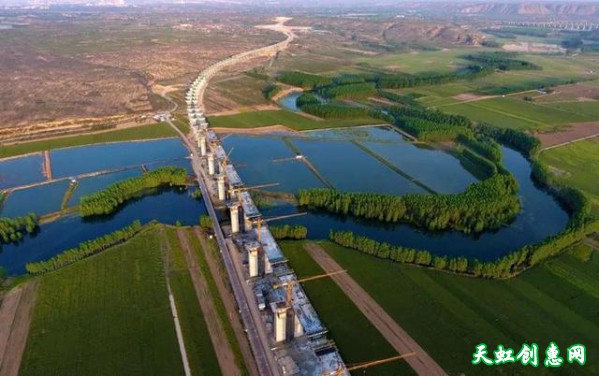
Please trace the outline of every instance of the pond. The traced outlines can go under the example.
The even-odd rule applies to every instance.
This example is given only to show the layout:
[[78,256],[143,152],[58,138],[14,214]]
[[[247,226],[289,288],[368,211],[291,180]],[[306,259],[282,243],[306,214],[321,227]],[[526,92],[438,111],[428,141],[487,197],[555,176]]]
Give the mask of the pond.
[[171,160],[185,157],[188,153],[179,139],[175,138],[170,139],[104,144],[53,150],[50,154],[52,163],[52,169],[54,178],[76,176],[97,171],[109,170],[151,163],[160,161]]
[[[38,233],[25,239],[17,244],[2,245],[0,256],[0,264],[11,274],[23,273],[26,262],[38,261],[49,258],[84,241],[98,237],[123,227],[138,219],[145,223],[154,220],[174,225],[177,221],[189,225],[198,223],[199,216],[206,213],[203,201],[191,198],[189,191],[163,190],[130,202],[112,215],[95,220],[83,219],[76,214],[68,216],[40,226]],[[114,144],[96,145],[50,151],[54,177],[71,176],[77,179],[78,183],[68,202],[68,206],[76,206],[81,197],[105,188],[111,184],[142,174],[142,165],[149,170],[168,165],[182,166],[191,171],[186,149],[179,139],[164,139],[152,141],[112,143]],[[60,210],[70,183],[70,179],[62,178],[61,180],[11,192],[0,210],[0,216],[13,217],[33,212],[42,215]],[[36,168],[41,171],[42,160],[40,154],[9,160],[2,171],[17,171],[20,167],[23,174],[5,174],[9,186],[21,185],[31,182],[44,180]],[[114,172],[95,176],[81,177],[80,174],[93,173],[104,170],[119,170]],[[7,161],[0,161],[1,166]]]
[[[307,226],[309,237],[313,239],[328,238],[329,229],[352,231],[378,240],[413,248],[428,250],[437,255],[459,256],[484,260],[495,260],[525,245],[541,241],[547,237],[556,234],[565,228],[569,216],[550,195],[536,187],[530,177],[531,169],[529,162],[517,152],[503,147],[504,163],[509,171],[516,177],[520,185],[520,196],[522,203],[522,211],[511,224],[495,232],[487,232],[477,236],[470,236],[454,231],[439,233],[429,233],[404,224],[391,224],[339,216],[326,213],[311,212],[304,216],[279,221],[275,224],[301,224]],[[277,216],[298,212],[298,208],[290,205],[281,205],[263,210],[264,216]]]
[[38,153],[22,157],[0,160],[0,189],[20,186],[43,181],[45,177],[43,174],[43,160],[42,155]]
[[0,215],[4,217],[16,217],[25,215],[32,212],[41,215],[52,213],[60,210],[63,198],[69,186],[69,180],[62,180],[57,182],[41,185],[25,189],[15,191],[11,192],[0,210]]
[[296,102],[298,97],[303,93],[299,92],[294,92],[290,94],[289,94],[278,101],[278,104],[284,108],[291,111],[300,111],[299,107],[298,107]]

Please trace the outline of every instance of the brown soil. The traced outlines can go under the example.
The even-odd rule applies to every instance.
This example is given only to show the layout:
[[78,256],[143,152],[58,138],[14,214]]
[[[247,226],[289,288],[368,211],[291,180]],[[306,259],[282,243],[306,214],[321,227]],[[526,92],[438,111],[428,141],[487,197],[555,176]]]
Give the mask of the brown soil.
[[23,353],[25,349],[35,303],[38,281],[31,281],[14,289],[4,298],[0,312],[0,376],[16,376],[18,375]]
[[223,375],[242,375],[235,362],[235,357],[227,338],[223,335],[224,331],[216,310],[213,299],[207,286],[205,278],[201,273],[196,257],[191,248],[186,230],[182,229],[178,229],[177,234],[182,247],[184,251],[187,264],[201,309],[204,316],[221,371]]
[[[408,333],[399,326],[392,317],[388,315],[382,307],[362,288],[346,273],[342,273],[330,276],[334,281],[353,302],[364,315],[377,329],[399,354],[417,353],[413,356],[406,357],[405,360],[418,375],[446,375],[445,371],[424,351]],[[305,248],[313,258],[328,274],[342,269],[340,265],[328,255],[324,249],[314,243],[308,243]]]
[[302,134],[300,132],[296,131],[283,125],[271,125],[273,126],[268,126],[253,128],[236,128],[216,127],[212,128],[216,133],[221,134],[247,134],[256,135],[274,133],[290,133],[296,135]]
[[599,122],[591,122],[587,123],[581,123],[571,124],[566,130],[550,133],[541,133],[535,135],[541,142],[543,148],[548,148],[573,142],[579,140],[596,136],[599,136]]
[[224,266],[219,265],[212,254],[208,251],[209,247],[206,241],[205,236],[199,227],[195,227],[194,232],[201,244],[202,251],[216,283],[219,293],[229,317],[238,342],[240,345],[246,366],[251,376],[259,376],[256,363],[251,351],[250,345],[247,339],[235,301]]
[[455,99],[466,102],[470,102],[483,100],[488,99],[495,97],[496,96],[486,96],[478,95],[471,93],[463,93],[452,97]]
[[570,102],[590,101],[599,100],[599,86],[587,85],[583,83],[577,83],[579,84],[565,85],[554,88],[552,94],[540,95],[534,97],[534,101],[538,103]]

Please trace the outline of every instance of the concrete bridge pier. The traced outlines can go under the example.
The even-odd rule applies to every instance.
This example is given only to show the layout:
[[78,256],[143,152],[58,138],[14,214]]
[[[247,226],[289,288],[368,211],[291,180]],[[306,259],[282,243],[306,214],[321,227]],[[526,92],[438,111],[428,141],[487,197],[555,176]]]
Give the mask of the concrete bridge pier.
[[213,175],[215,174],[215,157],[213,153],[209,153],[207,154],[208,164],[208,174],[212,176]]
[[218,196],[219,200],[224,201],[226,198],[226,188],[225,175],[221,173],[221,174],[218,175]]
[[202,156],[206,155],[206,136],[204,135],[199,135],[198,138],[198,146],[200,149],[200,155]]
[[235,233],[239,233],[239,206],[237,202],[233,202],[228,205],[230,211],[231,223],[231,232],[235,234]]

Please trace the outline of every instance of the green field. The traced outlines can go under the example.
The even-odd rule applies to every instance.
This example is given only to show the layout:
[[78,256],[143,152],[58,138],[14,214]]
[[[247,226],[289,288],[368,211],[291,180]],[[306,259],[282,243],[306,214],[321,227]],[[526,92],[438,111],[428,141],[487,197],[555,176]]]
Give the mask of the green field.
[[246,112],[234,115],[218,116],[213,116],[208,118],[209,123],[213,127],[244,128],[251,128],[275,125],[283,125],[298,131],[315,129],[342,127],[360,125],[379,124],[383,121],[371,118],[329,120],[316,120],[285,110],[271,110],[269,111],[258,111]]
[[459,49],[446,49],[434,51],[417,51],[409,53],[393,54],[371,57],[364,57],[356,59],[356,63],[367,64],[374,67],[390,69],[408,73],[415,73],[432,71],[439,72],[448,72],[455,71],[458,67],[463,66],[469,63],[459,56],[475,52],[480,49],[470,48],[461,48]]
[[553,103],[542,106],[555,109],[581,114],[585,116],[593,117],[595,120],[599,120],[599,101],[583,101],[581,102],[571,102]]
[[220,369],[204,317],[201,310],[191,276],[188,270],[188,266],[175,229],[171,228],[165,228],[170,245],[169,272],[169,281],[176,301],[177,311],[182,329],[185,344],[191,371],[193,375],[204,375],[209,376],[222,374]]
[[546,129],[571,123],[584,122],[588,122],[598,120],[599,116],[594,116],[585,114],[574,109],[556,107],[555,105],[549,106],[529,103],[522,100],[509,97],[503,98],[495,98],[460,104],[450,104],[438,107],[445,112],[461,114],[470,118],[476,121],[482,121],[500,127],[522,129]]
[[0,150],[0,158],[54,149],[100,143],[137,140],[152,139],[177,136],[176,132],[166,123],[157,123],[143,126],[94,134],[81,135],[52,139],[41,141],[36,141],[4,146]]
[[[310,300],[317,311],[319,316],[329,331],[329,335],[336,343],[343,359],[346,364],[350,364],[387,358],[397,355],[394,349],[342,291],[331,279],[326,278],[308,282],[303,285]],[[324,272],[320,267],[303,249],[303,242],[286,241],[280,243],[285,255],[289,260],[292,267],[300,278],[323,274]],[[404,375],[412,373],[411,368],[403,361],[396,361],[387,364],[367,369],[367,375]],[[358,370],[354,373],[360,376],[364,370]]]
[[541,161],[555,169],[553,172],[567,183],[584,191],[595,202],[594,209],[595,213],[599,216],[599,138],[595,138],[544,151],[540,155]]
[[153,230],[146,230],[126,243],[87,259],[41,277],[34,314],[20,373],[24,375],[145,375],[154,374],[171,375],[184,374],[169,303],[158,234]]
[[[323,241],[324,247],[379,304],[450,374],[470,374],[482,372],[482,366],[475,367],[470,364],[476,344],[486,343],[493,351],[498,344],[513,348],[518,352],[523,344],[534,342],[539,345],[540,361],[544,360],[544,351],[550,341],[555,341],[565,357],[566,348],[575,343],[586,344],[588,360],[584,367],[567,363],[560,370],[568,374],[597,374],[599,370],[599,323],[597,319],[599,312],[599,258],[596,253],[590,261],[584,262],[569,254],[565,254],[508,281],[485,280],[458,276],[385,261]],[[543,367],[532,369],[518,363],[509,366],[505,365],[484,369],[486,374],[554,374],[554,370]]]
[[247,374],[247,369],[243,357],[239,343],[233,329],[229,316],[222,300],[215,282],[215,278],[226,278],[226,271],[224,267],[221,263],[221,258],[217,247],[214,240],[206,239],[210,247],[209,251],[220,266],[221,277],[212,274],[202,251],[200,242],[193,231],[189,230],[188,235],[191,246],[195,253],[201,273],[204,275],[208,289],[213,298],[215,308],[221,320],[221,323],[224,330],[224,334],[227,338],[232,348],[236,363],[239,369],[245,374]]
[[[267,84],[264,80],[257,79],[246,75],[238,75],[240,76],[231,77],[218,81],[212,82],[210,86],[216,88],[219,94],[224,97],[237,103],[242,106],[247,106],[266,105],[272,103],[264,97],[263,91]],[[210,95],[206,95],[206,101],[209,102],[211,101]]]

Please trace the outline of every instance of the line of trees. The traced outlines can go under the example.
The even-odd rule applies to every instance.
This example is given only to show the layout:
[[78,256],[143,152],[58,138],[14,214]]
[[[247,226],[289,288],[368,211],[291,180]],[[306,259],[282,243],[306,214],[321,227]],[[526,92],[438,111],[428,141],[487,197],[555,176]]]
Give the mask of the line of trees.
[[464,159],[476,165],[478,169],[479,169],[483,172],[485,176],[491,176],[498,173],[497,165],[493,162],[476,153],[465,147],[460,147],[460,158]]
[[446,195],[426,194],[409,194],[400,196],[372,193],[348,193],[330,189],[306,189],[298,191],[297,198],[300,206],[306,206],[334,213],[366,218],[387,222],[405,222],[432,231],[455,230],[467,233],[475,233],[499,228],[514,218],[520,212],[520,202],[517,194],[518,188],[517,181],[510,175],[497,174],[483,181],[470,184],[464,192]]
[[431,141],[433,142],[453,139],[463,133],[468,132],[465,128],[444,123],[440,123],[418,118],[408,117],[395,118],[395,125],[422,141]]
[[307,227],[300,225],[291,225],[285,224],[287,225],[269,226],[269,228],[274,238],[279,240],[286,239],[293,239],[295,240],[306,239],[308,232]]
[[482,156],[492,161],[497,163],[501,162],[502,156],[501,148],[499,144],[489,137],[484,135],[474,136],[469,135],[465,134],[460,134],[457,138],[457,142],[471,149]]
[[320,117],[327,119],[335,119],[358,118],[373,116],[378,116],[379,111],[369,109],[369,108],[351,106],[340,104],[307,104],[300,107],[302,111]]
[[471,122],[467,117],[460,115],[447,114],[438,110],[432,109],[418,108],[397,106],[393,106],[386,109],[388,112],[395,117],[407,117],[423,119],[433,122],[463,127],[471,127]]
[[498,128],[481,122],[477,127],[477,131],[478,131],[496,140],[501,143],[511,147],[519,151],[528,157],[531,157],[539,151],[541,147],[540,141],[532,135],[517,130],[506,128]]
[[378,96],[379,96],[393,102],[407,106],[416,107],[422,107],[415,99],[419,97],[417,94],[412,93],[405,95],[401,95],[391,92],[384,90],[378,90]]
[[142,226],[140,221],[134,221],[131,225],[98,238],[81,243],[77,247],[65,251],[45,261],[34,262],[26,264],[26,271],[30,274],[41,274],[56,270],[62,267],[83,259],[129,239],[141,231]]
[[318,93],[324,97],[334,99],[362,99],[370,97],[376,95],[377,93],[376,85],[373,83],[352,83],[340,85],[332,85],[324,87],[318,90]]
[[332,78],[323,76],[294,71],[282,71],[277,78],[278,81],[294,86],[301,87],[305,89],[314,89],[318,87],[329,85],[334,82]]
[[461,134],[470,135],[472,125],[469,119],[463,116],[459,115],[446,114],[438,110],[431,110],[423,108],[395,106],[387,107],[386,111],[394,120],[394,124],[409,133],[420,139],[427,141],[437,141],[453,139],[457,138]]
[[30,213],[24,216],[14,218],[2,217],[0,219],[0,244],[7,244],[21,240],[26,233],[31,234],[37,229],[39,218],[35,213]]
[[168,166],[145,173],[141,176],[128,179],[111,185],[105,189],[90,195],[82,197],[80,201],[79,210],[82,217],[98,215],[105,215],[113,212],[127,200],[137,195],[145,190],[165,186],[181,186],[185,185],[187,178],[187,173],[185,169],[181,167]]
[[599,220],[581,222],[576,225],[570,225],[560,234],[550,237],[539,243],[525,246],[497,260],[487,262],[459,257],[433,256],[429,251],[398,246],[380,242],[363,236],[356,235],[351,232],[341,231],[330,231],[330,238],[333,242],[346,247],[355,249],[367,254],[380,258],[403,263],[418,265],[465,275],[494,279],[505,279],[513,277],[549,258],[559,253],[564,249],[579,241],[589,234],[599,230]]

